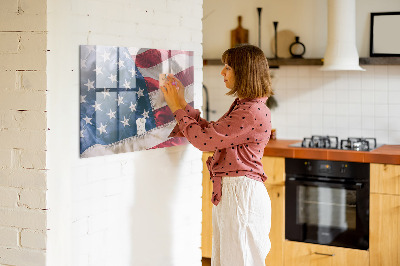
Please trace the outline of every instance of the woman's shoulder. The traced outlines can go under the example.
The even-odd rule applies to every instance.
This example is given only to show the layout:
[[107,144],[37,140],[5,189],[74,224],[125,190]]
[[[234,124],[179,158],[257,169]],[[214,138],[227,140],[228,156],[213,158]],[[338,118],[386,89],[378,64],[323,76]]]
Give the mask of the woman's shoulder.
[[266,104],[267,97],[263,98],[261,98],[249,99],[245,101],[242,102],[239,106],[240,109],[248,111],[253,113],[266,112],[270,112],[270,111]]

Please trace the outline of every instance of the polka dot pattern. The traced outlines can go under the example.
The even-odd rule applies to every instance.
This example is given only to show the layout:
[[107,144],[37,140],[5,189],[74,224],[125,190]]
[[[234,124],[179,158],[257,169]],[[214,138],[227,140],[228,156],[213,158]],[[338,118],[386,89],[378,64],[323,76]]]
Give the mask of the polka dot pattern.
[[221,181],[224,176],[245,176],[263,182],[267,179],[261,163],[264,149],[269,140],[269,133],[271,129],[271,124],[270,111],[265,105],[267,98],[259,98],[257,99],[236,99],[232,104],[229,110],[217,122],[209,122],[199,116],[201,112],[188,105],[183,109],[177,110],[174,114],[178,123],[170,135],[175,136],[181,134],[187,138],[193,146],[203,151],[215,151],[213,156],[207,160],[207,164],[213,184],[213,193],[212,200],[213,204],[217,205],[221,199]]

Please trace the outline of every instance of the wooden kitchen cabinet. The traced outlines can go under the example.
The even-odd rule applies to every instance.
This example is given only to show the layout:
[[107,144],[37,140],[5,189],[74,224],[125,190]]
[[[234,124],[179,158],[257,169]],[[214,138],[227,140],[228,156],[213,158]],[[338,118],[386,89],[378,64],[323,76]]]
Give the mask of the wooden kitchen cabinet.
[[262,162],[264,171],[268,178],[267,179],[265,183],[265,184],[274,185],[283,185],[284,187],[285,181],[285,158],[281,157],[278,157],[264,156],[261,161]]
[[370,163],[370,189],[371,193],[378,193],[396,195],[400,195],[400,165],[382,164],[378,164]]
[[370,164],[371,172],[370,176],[371,182],[370,209],[370,266],[383,266],[400,265],[400,183],[400,165],[378,164]]
[[285,187],[284,188],[285,180],[285,158],[281,157],[274,157],[264,156],[262,159],[263,168],[268,178],[265,183],[271,202],[271,230],[269,235],[271,243],[271,249],[266,259],[266,266],[270,266],[283,265],[284,236],[285,234]]
[[271,243],[271,249],[268,254],[266,258],[266,266],[270,266],[283,265],[284,238],[285,232],[285,224],[284,220],[285,216],[284,209],[285,211],[285,200],[284,202],[285,194],[285,187],[283,186],[271,185],[265,184],[271,201],[271,228],[269,236]]
[[345,248],[313,244],[290,241],[286,240],[284,244],[285,248],[284,249],[285,254],[284,265],[287,266],[355,266],[365,266],[369,265],[369,255],[368,251]]
[[400,265],[400,241],[399,243],[400,235],[400,196],[394,195],[374,194],[376,193],[370,195],[370,254],[371,266],[385,266]]
[[201,241],[202,257],[211,258],[212,252],[212,207],[213,205],[211,201],[212,191],[212,183],[210,180],[210,175],[206,163],[208,157],[214,154],[210,152],[204,152],[202,156],[203,166],[203,179],[202,184],[203,188],[202,197],[202,230]]

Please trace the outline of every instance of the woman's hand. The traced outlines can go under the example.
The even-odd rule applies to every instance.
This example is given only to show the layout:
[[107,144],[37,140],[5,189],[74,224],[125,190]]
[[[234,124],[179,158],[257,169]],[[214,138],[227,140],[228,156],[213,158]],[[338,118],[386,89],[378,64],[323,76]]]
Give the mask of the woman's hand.
[[176,78],[170,74],[167,78],[165,82],[164,86],[160,87],[160,88],[164,95],[164,97],[169,107],[173,113],[177,110],[185,108],[186,104],[187,104],[184,97],[184,91],[185,89],[181,82]]
[[178,84],[178,91],[179,101],[183,109],[184,108],[185,108],[187,104],[186,100],[185,99],[185,88],[180,80],[175,77],[171,74],[169,76],[172,80],[174,83],[175,81],[177,86]]

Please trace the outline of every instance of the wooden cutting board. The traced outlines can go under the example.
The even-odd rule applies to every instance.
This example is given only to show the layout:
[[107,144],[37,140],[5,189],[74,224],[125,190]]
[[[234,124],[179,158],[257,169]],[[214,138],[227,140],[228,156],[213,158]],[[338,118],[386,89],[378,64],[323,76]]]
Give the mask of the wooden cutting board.
[[235,29],[231,31],[231,48],[235,47],[239,44],[241,44],[248,43],[249,37],[249,31],[241,26],[242,17],[240,16],[238,16],[238,27]]

